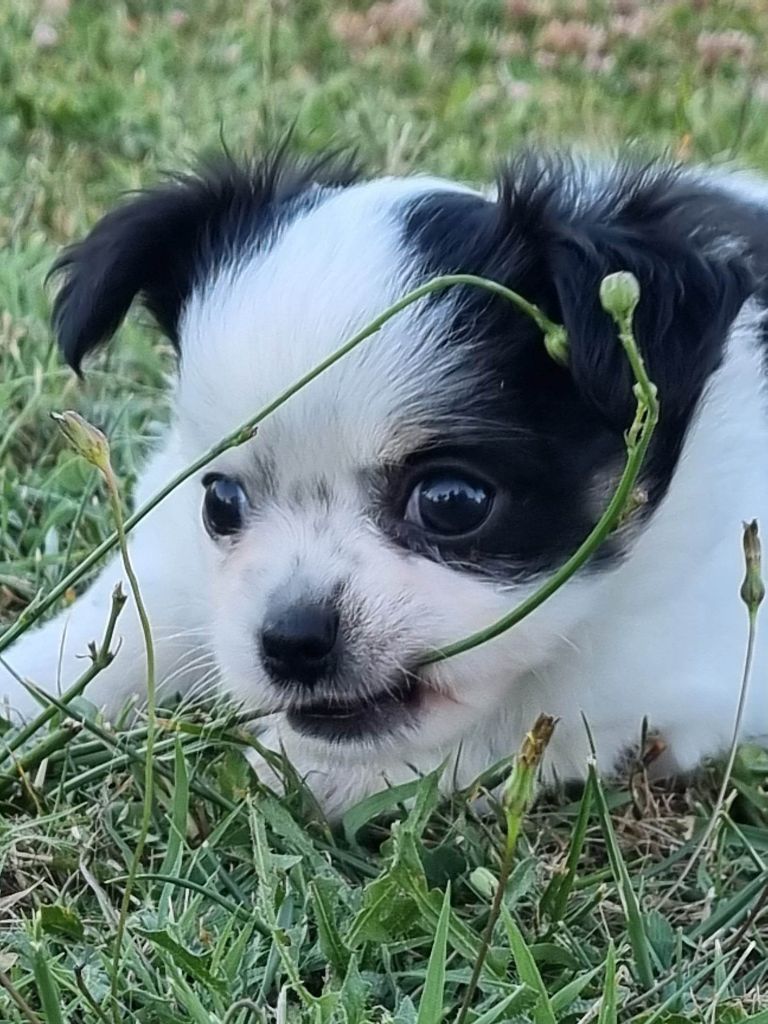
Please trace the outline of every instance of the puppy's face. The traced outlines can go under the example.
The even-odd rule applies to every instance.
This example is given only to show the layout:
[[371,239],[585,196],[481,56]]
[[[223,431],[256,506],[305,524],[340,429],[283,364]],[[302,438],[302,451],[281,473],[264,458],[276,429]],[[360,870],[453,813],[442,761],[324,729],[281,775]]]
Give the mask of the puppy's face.
[[[631,381],[610,325],[596,304],[601,274],[633,266],[615,237],[610,255],[595,256],[594,240],[576,238],[553,168],[546,189],[531,167],[517,169],[525,181],[494,200],[430,178],[353,183],[346,175],[291,177],[275,166],[245,175],[229,167],[217,177],[188,180],[150,194],[111,215],[65,262],[70,274],[59,300],[56,323],[72,362],[116,325],[123,312],[92,300],[87,324],[77,303],[81,279],[106,251],[143,252],[143,266],[126,282],[126,256],[115,270],[128,302],[138,290],[181,353],[175,409],[177,433],[190,461],[255,414],[400,296],[436,273],[483,273],[516,288],[570,328],[571,362],[567,370],[552,363],[533,324],[503,301],[469,289],[450,291],[411,307],[280,407],[249,441],[212,462],[201,477],[199,515],[212,600],[213,638],[226,687],[253,706],[284,713],[291,728],[311,742],[410,749],[452,744],[499,705],[513,701],[517,682],[560,654],[596,601],[602,575],[628,553],[626,539],[609,540],[583,575],[513,631],[454,660],[423,664],[435,650],[489,624],[526,596],[576,548],[597,521],[622,465],[623,433],[632,411]],[[656,369],[675,415],[655,450],[647,476],[650,516],[669,482],[695,398],[720,355],[710,353],[679,396],[660,361]],[[683,309],[681,294],[673,311],[704,324],[700,310]],[[555,218],[569,218],[569,231],[555,244]],[[708,309],[731,287],[725,267],[719,295],[706,296]],[[649,301],[645,334],[657,333]],[[606,193],[604,221],[618,216]],[[726,317],[739,308],[736,286]]]
[[[412,308],[290,400],[260,427],[256,439],[207,466],[201,488],[201,529],[205,529],[213,590],[217,657],[229,689],[260,708],[285,710],[290,727],[315,741],[433,745],[452,740],[512,689],[519,674],[557,654],[572,615],[550,611],[470,656],[426,667],[421,662],[436,649],[488,624],[509,609],[586,534],[599,511],[598,474],[620,453],[615,438],[592,422],[588,431],[576,416],[534,329],[508,309],[495,308],[503,323],[484,313],[489,297],[464,294]],[[291,219],[269,247],[215,277],[192,296],[181,319],[182,370],[176,404],[180,433],[203,451],[283,391],[426,275],[435,256],[422,232],[453,203],[453,220],[486,212],[487,201],[433,182],[394,181],[363,184],[329,194]],[[546,402],[535,390],[546,380]]]

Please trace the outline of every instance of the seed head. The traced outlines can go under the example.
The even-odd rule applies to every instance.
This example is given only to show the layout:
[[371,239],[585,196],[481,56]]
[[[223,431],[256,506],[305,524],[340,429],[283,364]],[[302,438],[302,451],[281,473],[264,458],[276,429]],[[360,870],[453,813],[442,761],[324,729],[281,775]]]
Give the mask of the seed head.
[[73,449],[87,461],[105,474],[110,470],[110,453],[109,444],[105,435],[76,412],[72,411],[66,411],[62,413],[50,413]]

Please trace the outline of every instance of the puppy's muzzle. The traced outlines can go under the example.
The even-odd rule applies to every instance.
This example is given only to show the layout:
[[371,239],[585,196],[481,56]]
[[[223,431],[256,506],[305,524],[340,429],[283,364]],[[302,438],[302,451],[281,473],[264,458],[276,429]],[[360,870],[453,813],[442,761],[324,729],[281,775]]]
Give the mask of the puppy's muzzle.
[[262,661],[272,680],[278,685],[288,684],[311,690],[322,680],[332,676],[337,667],[340,657],[341,639],[339,627],[339,612],[331,602],[302,601],[293,604],[274,607],[267,614],[260,633],[260,645]]

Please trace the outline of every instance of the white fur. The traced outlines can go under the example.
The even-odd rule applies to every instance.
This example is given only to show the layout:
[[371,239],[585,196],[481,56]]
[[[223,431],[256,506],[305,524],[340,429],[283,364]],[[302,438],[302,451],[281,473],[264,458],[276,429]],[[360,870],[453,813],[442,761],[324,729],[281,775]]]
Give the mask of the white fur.
[[[725,362],[709,382],[666,498],[634,542],[628,559],[610,571],[576,578],[521,625],[499,639],[429,670],[430,706],[415,728],[376,743],[334,747],[293,734],[280,711],[282,699],[258,664],[253,642],[271,593],[325,589],[344,579],[362,625],[361,658],[368,658],[360,685],[370,686],[408,660],[489,624],[533,591],[535,584],[504,587],[392,549],[367,520],[361,471],[407,451],[447,417],[460,415],[450,375],[472,373],[447,351],[437,359],[428,334],[439,331],[444,304],[427,327],[408,310],[277,412],[251,442],[220,457],[209,469],[239,476],[257,489],[264,462],[271,468],[276,490],[257,501],[256,518],[236,546],[217,545],[202,529],[200,479],[189,480],[148,516],[131,537],[131,550],[152,620],[160,677],[169,689],[184,691],[211,679],[215,665],[222,686],[242,702],[271,712],[266,744],[283,747],[333,815],[374,790],[453,760],[444,782],[466,784],[486,767],[515,751],[539,711],[561,718],[548,755],[549,770],[563,777],[583,774],[588,752],[582,714],[588,718],[604,768],[639,737],[644,715],[668,746],[668,767],[684,771],[727,746],[734,721],[746,639],[746,613],[738,594],[743,571],[741,520],[757,517],[768,525],[768,401],[756,338],[762,312],[748,302],[731,330]],[[181,331],[182,360],[169,436],[146,470],[136,497],[138,504],[406,291],[410,278],[396,213],[399,204],[425,190],[460,187],[426,178],[375,182],[344,189],[288,226],[271,248],[227,268],[187,304]],[[103,635],[112,587],[124,574],[115,557],[87,593],[41,629],[26,635],[6,656],[13,671],[47,688],[67,687],[83,670],[87,644]],[[113,715],[144,686],[143,644],[132,604],[118,623],[122,646],[113,664],[94,681],[87,695]],[[762,628],[743,734],[768,736],[768,633]],[[0,683],[16,713],[28,718],[37,706],[1,666]],[[312,494],[318,477],[330,484],[330,509]],[[749,194],[768,204],[768,187],[749,182]]]

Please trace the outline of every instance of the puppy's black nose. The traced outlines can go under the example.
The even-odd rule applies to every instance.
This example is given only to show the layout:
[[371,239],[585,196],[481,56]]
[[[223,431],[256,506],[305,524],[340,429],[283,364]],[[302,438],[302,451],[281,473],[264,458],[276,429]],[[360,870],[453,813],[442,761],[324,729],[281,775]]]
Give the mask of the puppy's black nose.
[[295,682],[311,687],[321,678],[333,670],[338,650],[339,614],[331,604],[318,602],[294,604],[268,613],[263,624],[260,638],[262,654],[266,669],[276,681]]

